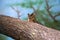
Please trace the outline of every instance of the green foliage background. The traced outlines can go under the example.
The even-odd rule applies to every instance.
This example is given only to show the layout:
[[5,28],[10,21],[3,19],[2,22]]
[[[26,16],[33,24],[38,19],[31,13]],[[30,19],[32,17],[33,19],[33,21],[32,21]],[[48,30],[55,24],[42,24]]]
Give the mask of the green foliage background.
[[[48,8],[46,6],[48,6],[46,5],[46,0],[24,0],[24,2],[21,2],[21,3],[15,3],[14,5],[13,3],[9,4],[7,6],[16,6],[17,7],[17,6],[20,6],[27,9],[27,8],[33,9],[33,11],[36,13],[36,19],[39,22],[48,27],[47,27],[54,28],[54,29],[60,30],[60,20],[59,21],[56,18],[57,22],[53,20],[46,9]],[[57,1],[57,0],[48,0],[48,3],[50,7],[50,10],[49,11],[51,15],[53,16],[53,15],[56,15],[59,14],[60,17],[60,12],[57,12],[57,13],[51,10],[51,8],[55,7],[55,6],[59,6],[60,4],[57,5],[57,4],[55,4],[54,2]],[[6,36],[2,36],[2,35],[0,35],[0,40],[8,40],[6,39]],[[23,20],[27,20],[27,18],[24,18]],[[53,4],[51,4],[52,2]],[[59,0],[58,0],[59,1]],[[51,11],[50,11],[51,10]],[[58,17],[58,16],[57,16]]]
[[[16,3],[16,4],[10,4],[10,6],[22,6],[23,8],[30,8],[33,9],[36,14],[36,18],[38,22],[42,23],[44,25],[48,27],[50,27],[55,29],[60,30],[60,21],[57,20],[57,22],[53,20],[46,9],[48,8],[46,7],[47,5],[46,5],[46,0],[25,0],[24,2],[21,3]],[[52,0],[48,0],[48,4],[51,10],[51,8],[56,6],[56,4],[49,4],[54,2],[54,0],[53,1]],[[56,13],[49,10],[49,11],[52,16]],[[60,15],[60,12],[57,12],[57,14],[59,14]],[[44,8],[41,10],[41,6]],[[36,8],[33,7],[36,6]],[[43,5],[43,6],[42,5]]]

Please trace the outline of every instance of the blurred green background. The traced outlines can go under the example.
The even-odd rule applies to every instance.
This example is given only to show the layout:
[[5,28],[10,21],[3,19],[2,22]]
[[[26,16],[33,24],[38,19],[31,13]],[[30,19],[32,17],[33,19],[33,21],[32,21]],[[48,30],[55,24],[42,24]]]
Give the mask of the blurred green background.
[[[18,12],[20,13],[21,17],[20,17],[21,20],[26,20],[27,21],[28,18],[28,15],[27,15],[28,13],[31,14],[31,13],[36,13],[36,18],[38,22],[40,22],[42,24],[48,27],[52,28],[57,30],[60,30],[60,0],[0,0],[0,15],[7,15],[7,16],[10,16],[15,18],[18,18],[18,15],[17,16]],[[0,40],[14,40],[11,38],[1,34],[0,34]],[[18,10],[16,11],[16,10]],[[17,12],[17,11],[19,11]]]

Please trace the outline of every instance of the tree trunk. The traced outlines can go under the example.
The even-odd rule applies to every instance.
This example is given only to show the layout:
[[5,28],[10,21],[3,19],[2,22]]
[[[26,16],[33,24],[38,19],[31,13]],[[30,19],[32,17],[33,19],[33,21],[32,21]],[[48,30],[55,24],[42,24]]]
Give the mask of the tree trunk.
[[14,18],[7,16],[0,15],[0,33],[1,33],[10,37],[11,37],[16,40],[60,40],[60,31],[59,31],[49,28],[46,27],[36,23],[26,22],[28,21],[22,21],[16,18]]

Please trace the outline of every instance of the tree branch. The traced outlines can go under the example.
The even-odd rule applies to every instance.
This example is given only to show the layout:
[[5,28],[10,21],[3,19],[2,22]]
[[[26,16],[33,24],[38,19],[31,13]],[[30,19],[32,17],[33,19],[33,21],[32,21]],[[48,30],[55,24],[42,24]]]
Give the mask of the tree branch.
[[20,18],[21,14],[20,16],[20,11],[16,9],[12,6],[11,7],[17,14],[19,20]]
[[15,39],[16,40],[60,40],[60,31],[59,31],[49,28],[46,27],[36,23],[26,22],[28,21],[22,21],[18,19],[14,18],[8,16],[0,15],[0,33],[4,34]]
[[56,22],[57,22],[57,21],[50,12],[51,11],[49,11],[51,7],[49,6],[48,1],[49,0],[45,0],[46,4],[46,9],[50,17]]
[[54,16],[55,19],[57,16],[60,16],[60,13]]

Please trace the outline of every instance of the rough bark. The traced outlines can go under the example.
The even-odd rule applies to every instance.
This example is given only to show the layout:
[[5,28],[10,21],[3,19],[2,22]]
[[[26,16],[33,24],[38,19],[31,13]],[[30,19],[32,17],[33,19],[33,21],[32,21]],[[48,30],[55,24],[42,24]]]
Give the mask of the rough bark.
[[0,33],[1,33],[10,37],[14,38],[16,40],[60,40],[60,31],[59,31],[49,28],[46,27],[36,23],[26,22],[28,21],[22,21],[18,19],[7,16],[0,15]]

